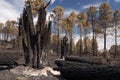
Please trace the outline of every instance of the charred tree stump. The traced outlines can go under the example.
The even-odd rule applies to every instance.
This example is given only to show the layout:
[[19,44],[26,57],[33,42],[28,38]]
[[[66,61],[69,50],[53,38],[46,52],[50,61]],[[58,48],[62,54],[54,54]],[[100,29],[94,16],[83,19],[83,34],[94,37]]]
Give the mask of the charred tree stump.
[[[30,2],[28,2],[28,6],[27,4],[24,9],[23,14],[20,19],[19,22],[19,35],[22,36],[22,41],[24,54],[25,60],[25,64],[30,66],[39,68],[41,67],[43,62],[42,57],[43,59],[42,55],[42,53],[44,49],[46,55],[48,51],[48,48],[46,51],[46,46],[48,46],[50,42],[49,39],[50,41],[51,25],[51,20],[47,26],[46,25],[46,10],[45,10],[48,5],[50,4],[51,0],[50,0],[48,4],[45,6],[41,6],[38,12],[38,20],[36,28],[33,24],[33,19],[32,15],[31,6]],[[46,41],[47,39],[47,43]]]
[[[63,40],[61,40],[61,55],[60,59],[62,59],[67,56],[67,52],[68,50],[67,47],[68,49],[68,44],[67,43],[68,39],[65,35],[63,38]],[[66,54],[65,55],[65,53],[66,53]]]

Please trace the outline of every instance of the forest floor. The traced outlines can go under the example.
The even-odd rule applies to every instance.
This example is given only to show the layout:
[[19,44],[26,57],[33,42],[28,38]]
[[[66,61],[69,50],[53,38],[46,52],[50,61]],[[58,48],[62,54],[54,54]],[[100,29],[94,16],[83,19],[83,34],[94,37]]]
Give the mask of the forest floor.
[[[22,64],[24,64],[24,59],[22,49],[20,50],[21,49],[15,50],[8,49],[4,50],[5,49],[0,49],[0,80],[66,80],[64,79],[60,76],[60,72],[56,71],[55,71],[52,69],[57,67],[57,64],[56,66],[55,61],[59,59],[58,57],[60,57],[55,55],[56,54],[51,54],[48,56],[49,60],[49,66],[48,66],[43,69],[37,70],[30,67],[26,67]],[[120,58],[115,59],[117,60],[112,60],[112,63],[109,64],[113,65],[117,65],[116,64],[120,65]],[[12,67],[7,63],[13,64],[15,63],[10,60],[11,58],[17,61],[20,64],[17,66],[12,66]],[[84,57],[84,56],[80,58],[85,59],[87,59],[89,62],[89,57]],[[102,59],[103,62],[107,61],[103,59]],[[94,60],[99,60],[97,59],[99,58],[95,57],[96,59]],[[7,66],[3,64],[8,64]],[[90,60],[92,59],[91,57]],[[56,75],[58,76],[55,76]]]
[[[53,67],[57,67],[54,62],[55,62],[56,59],[59,59],[54,55],[49,55],[49,66],[46,66],[45,68],[37,70],[38,69],[32,69],[34,68],[24,66],[24,59],[22,49],[17,50],[5,49],[7,50],[3,49],[0,49],[0,80],[65,80],[59,76],[60,74],[60,72],[56,71],[53,70]],[[12,66],[10,65],[15,63],[11,60],[16,60],[17,63],[19,63],[18,66]]]

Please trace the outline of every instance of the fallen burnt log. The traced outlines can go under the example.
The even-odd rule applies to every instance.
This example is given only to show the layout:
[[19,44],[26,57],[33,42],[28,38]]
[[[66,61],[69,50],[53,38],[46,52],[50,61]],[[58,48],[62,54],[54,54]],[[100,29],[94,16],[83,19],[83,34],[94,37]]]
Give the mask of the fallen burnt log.
[[54,69],[57,70],[61,72],[61,76],[69,80],[120,80],[120,67],[111,66],[105,65],[100,65],[96,64],[92,65],[87,63],[79,63],[77,62],[65,61],[58,60],[54,62],[58,65],[58,66],[59,67]]
[[[57,64],[58,67],[77,67],[86,68],[90,68],[103,67],[109,67],[107,66],[112,67],[114,67],[112,65],[100,64],[93,64],[85,63],[81,62],[83,63],[78,62],[68,61],[61,60],[57,60],[56,59],[55,64]],[[116,67],[120,67],[120,66],[116,66]]]
[[8,58],[0,58],[0,71],[13,68],[13,67],[18,66],[18,64],[15,60]]
[[82,57],[70,56],[71,57],[66,57],[65,60],[68,61],[78,62],[83,63],[96,64],[106,64],[108,60],[109,61],[111,60],[109,59],[110,60],[101,58],[95,57]]
[[0,65],[6,66],[17,65],[19,64],[14,60],[11,58],[12,59],[8,58],[0,58]]
[[6,66],[10,67],[20,65],[18,64],[19,62],[18,61],[23,55],[21,51],[11,50],[1,50],[0,55],[0,69],[2,66]]

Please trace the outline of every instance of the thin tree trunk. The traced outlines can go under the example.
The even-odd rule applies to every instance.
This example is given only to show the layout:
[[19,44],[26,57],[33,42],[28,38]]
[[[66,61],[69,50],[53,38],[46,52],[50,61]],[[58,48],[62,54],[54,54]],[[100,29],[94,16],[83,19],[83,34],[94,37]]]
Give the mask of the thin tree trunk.
[[116,57],[117,51],[117,31],[116,27],[117,27],[115,22],[115,48],[114,59]]
[[106,24],[105,22],[104,31],[104,57],[106,57]]
[[82,29],[80,27],[80,55],[82,52]]
[[[70,54],[72,54],[72,35],[71,33],[70,44]],[[72,31],[71,32],[72,34]]]
[[98,52],[97,43],[97,38],[96,40],[97,36],[96,33],[94,34],[96,43],[94,44],[96,44],[95,47],[96,47],[95,50],[95,55],[98,56]]
[[57,54],[61,53],[60,52],[59,47],[60,49],[59,41],[60,43],[59,38],[59,28],[58,30],[58,34],[57,32],[58,37],[57,48]]
[[95,56],[95,41],[94,43],[95,40],[95,35],[94,28],[94,24],[93,20],[94,21],[92,16],[92,22],[93,34],[93,39],[92,44],[93,56]]
[[85,38],[84,36],[85,40],[84,45],[85,45],[84,52],[86,55],[87,56],[88,55],[87,52],[88,52],[87,49],[87,29],[85,29]]
[[[65,53],[66,51],[65,56],[66,58],[68,55],[68,42],[67,44],[68,41],[66,43],[67,45],[66,46]],[[68,39],[67,35],[67,31],[65,35],[67,38]]]

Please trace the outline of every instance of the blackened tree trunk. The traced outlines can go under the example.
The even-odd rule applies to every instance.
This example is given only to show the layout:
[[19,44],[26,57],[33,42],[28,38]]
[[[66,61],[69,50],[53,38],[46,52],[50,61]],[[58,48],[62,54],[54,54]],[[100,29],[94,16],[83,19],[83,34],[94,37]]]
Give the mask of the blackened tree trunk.
[[58,38],[57,45],[57,54],[61,53],[60,52],[60,43],[59,45],[60,42],[59,37],[59,33],[60,33],[58,28],[57,34]]
[[114,59],[116,57],[117,51],[117,31],[116,26],[117,28],[117,23],[115,21],[115,48]]
[[92,23],[93,35],[92,48],[93,52],[93,56],[95,56],[95,37],[94,24],[94,20],[92,16]]
[[80,28],[80,54],[82,54],[83,50],[83,48],[82,43],[83,45],[82,40],[82,28]]
[[106,57],[106,24],[105,22],[104,31],[104,57]]

